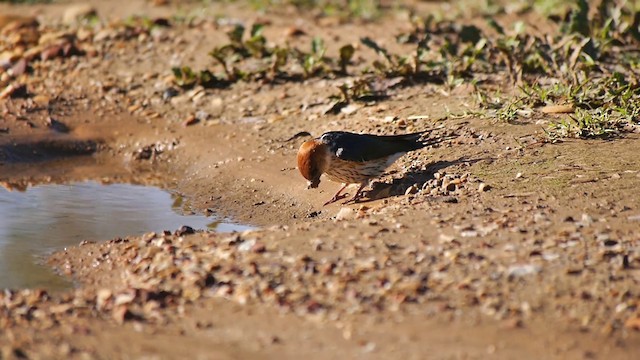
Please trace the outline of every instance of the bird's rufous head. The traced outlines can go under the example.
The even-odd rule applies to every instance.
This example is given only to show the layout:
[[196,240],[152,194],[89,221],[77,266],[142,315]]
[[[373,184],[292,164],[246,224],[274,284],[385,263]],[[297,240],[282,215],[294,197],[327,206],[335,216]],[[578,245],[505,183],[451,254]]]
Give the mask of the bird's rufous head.
[[315,139],[304,142],[299,149],[297,156],[297,160],[298,168],[303,177],[309,181],[309,188],[317,188],[320,182],[320,178],[327,168],[329,160],[329,150],[327,146],[318,140]]

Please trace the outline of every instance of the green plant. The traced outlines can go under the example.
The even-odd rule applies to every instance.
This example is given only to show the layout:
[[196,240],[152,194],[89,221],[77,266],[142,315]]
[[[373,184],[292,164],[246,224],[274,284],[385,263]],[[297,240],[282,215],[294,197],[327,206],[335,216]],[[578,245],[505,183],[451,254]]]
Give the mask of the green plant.
[[172,72],[174,76],[177,85],[184,88],[190,88],[196,85],[201,85],[207,87],[211,87],[220,82],[210,71],[206,70],[195,72],[189,67],[184,66],[182,67],[176,67],[172,68]]

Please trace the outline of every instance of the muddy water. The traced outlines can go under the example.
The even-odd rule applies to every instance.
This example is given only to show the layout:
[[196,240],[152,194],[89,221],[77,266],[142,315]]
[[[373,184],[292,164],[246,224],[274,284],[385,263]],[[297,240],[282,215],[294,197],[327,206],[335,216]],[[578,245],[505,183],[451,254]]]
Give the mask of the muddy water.
[[11,191],[0,188],[0,288],[15,288],[38,287],[53,290],[71,287],[70,283],[55,274],[42,263],[46,255],[56,250],[88,240],[100,241],[128,235],[137,235],[151,231],[174,230],[186,225],[199,229],[213,229],[223,232],[248,229],[250,227],[225,222],[215,218],[198,215],[184,215],[185,209],[181,198],[158,188],[126,184],[103,185],[95,182],[85,182],[67,185],[43,185],[30,188],[23,192]]

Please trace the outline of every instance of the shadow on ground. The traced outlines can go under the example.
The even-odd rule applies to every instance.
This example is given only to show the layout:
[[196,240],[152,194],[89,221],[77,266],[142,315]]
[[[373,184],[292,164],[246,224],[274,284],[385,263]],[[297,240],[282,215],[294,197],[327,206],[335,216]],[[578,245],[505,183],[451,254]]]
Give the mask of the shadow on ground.
[[371,190],[366,192],[366,199],[357,202],[361,203],[365,203],[370,201],[379,200],[396,196],[404,195],[411,186],[415,185],[420,189],[427,182],[434,179],[434,174],[449,167],[465,163],[475,163],[484,159],[469,159],[465,157],[461,157],[451,161],[437,161],[423,169],[409,169],[402,178],[393,178],[390,182],[373,181],[371,185]]

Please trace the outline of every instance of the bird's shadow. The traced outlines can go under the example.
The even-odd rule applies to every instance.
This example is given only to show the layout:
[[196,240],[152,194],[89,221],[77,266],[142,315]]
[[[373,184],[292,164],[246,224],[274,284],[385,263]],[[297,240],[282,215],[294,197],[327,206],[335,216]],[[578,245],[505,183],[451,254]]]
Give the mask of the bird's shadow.
[[449,167],[463,163],[475,163],[484,159],[470,159],[462,157],[452,161],[436,161],[424,169],[409,169],[402,178],[395,178],[390,182],[383,182],[377,181],[370,184],[370,190],[365,191],[365,196],[356,203],[364,203],[372,201],[379,200],[405,194],[408,188],[417,183],[419,186],[433,179],[436,172]]

